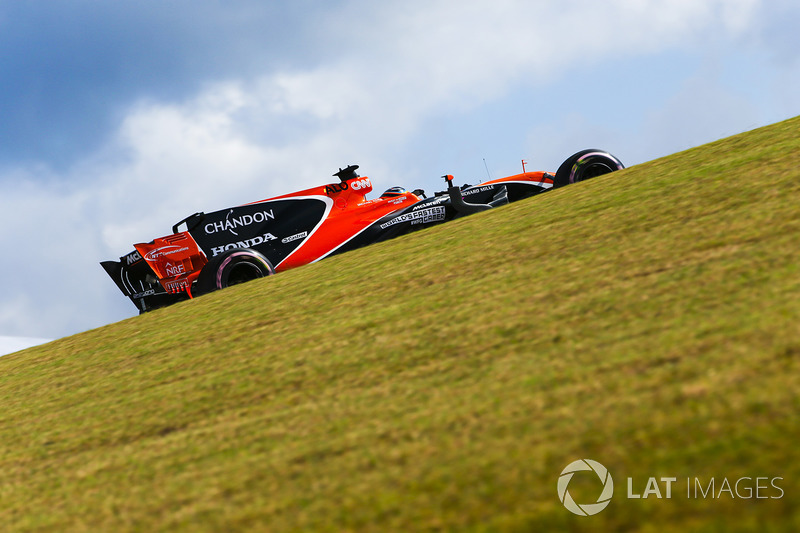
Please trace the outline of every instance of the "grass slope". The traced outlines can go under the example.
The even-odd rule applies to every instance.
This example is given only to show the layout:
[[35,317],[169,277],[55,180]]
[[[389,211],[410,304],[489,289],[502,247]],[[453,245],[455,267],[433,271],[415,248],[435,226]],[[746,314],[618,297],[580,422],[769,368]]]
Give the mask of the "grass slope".
[[[529,531],[533,530],[704,531],[795,531],[800,529],[800,454],[797,450],[800,370],[800,170],[800,117],[499,209],[15,354],[0,358],[0,523],[4,531],[237,531]],[[608,509],[593,517],[572,516],[559,502],[555,485],[562,468],[579,458],[591,458],[607,466],[617,485]],[[761,478],[761,499],[742,499],[723,491],[715,497],[687,497],[686,479],[716,482],[714,492],[742,477]],[[650,477],[676,477],[671,499],[626,499],[628,477],[641,495]],[[585,474],[574,478],[569,491],[580,504],[595,501],[600,483]]]

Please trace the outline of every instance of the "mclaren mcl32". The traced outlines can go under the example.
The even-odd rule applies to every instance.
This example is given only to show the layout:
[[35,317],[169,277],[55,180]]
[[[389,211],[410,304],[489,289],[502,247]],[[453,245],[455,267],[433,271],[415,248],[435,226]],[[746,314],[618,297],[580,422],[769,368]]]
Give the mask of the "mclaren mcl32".
[[198,212],[178,222],[170,235],[134,245],[134,250],[115,261],[106,261],[101,264],[123,293],[142,313],[206,293],[317,261],[327,257],[529,197],[563,186],[625,168],[619,159],[605,151],[591,149],[579,152],[567,159],[554,174],[546,172],[525,172],[481,183],[474,186],[454,186],[452,176],[444,176],[448,189],[428,198],[422,190],[409,191],[401,187],[390,188],[375,199],[366,199],[373,187],[370,178],[359,176],[355,164],[336,172],[337,182],[209,213]]

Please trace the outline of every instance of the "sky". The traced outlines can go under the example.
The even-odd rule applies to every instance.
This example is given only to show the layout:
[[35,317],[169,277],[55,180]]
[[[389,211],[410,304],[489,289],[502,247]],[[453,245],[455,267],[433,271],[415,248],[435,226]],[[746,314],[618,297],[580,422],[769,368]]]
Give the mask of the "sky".
[[0,0],[0,242],[3,246],[0,338],[56,339],[137,315],[134,307],[99,266],[99,261],[118,258],[133,250],[132,245],[171,233],[171,225],[194,212],[215,210],[334,181],[332,172],[354,162],[379,191],[395,185],[441,191],[443,173],[466,183],[518,173],[525,158],[528,170],[555,170],[566,157],[583,148],[606,148],[629,166],[800,115],[800,47],[796,32],[800,8],[796,0],[339,0],[179,0],[99,2],[95,0],[31,1]]

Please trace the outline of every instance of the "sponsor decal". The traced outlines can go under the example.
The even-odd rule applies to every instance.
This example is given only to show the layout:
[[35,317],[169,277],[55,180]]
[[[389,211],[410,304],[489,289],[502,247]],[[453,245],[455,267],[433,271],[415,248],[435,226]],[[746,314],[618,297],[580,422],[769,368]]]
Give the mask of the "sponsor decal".
[[181,263],[174,265],[171,263],[166,263],[165,270],[168,276],[172,277],[173,276],[177,276],[186,273],[184,265]]
[[441,196],[425,203],[416,205],[412,209],[413,211],[417,211],[444,204],[449,201],[449,197],[445,196]]
[[189,247],[181,247],[177,245],[167,245],[155,249],[148,252],[145,256],[145,260],[149,262],[155,262],[158,258],[182,252],[189,250]]
[[172,293],[184,291],[188,289],[189,283],[187,279],[181,279],[166,283],[165,287],[167,291]]
[[248,239],[211,248],[212,257],[216,256],[227,251],[239,248],[251,248],[276,239],[278,238],[270,233],[266,233],[262,236],[258,236]]
[[419,224],[424,224],[443,221],[445,220],[445,207],[442,206],[438,207],[431,207],[417,211],[413,211],[399,216],[387,222],[380,225],[380,229],[385,229],[393,225],[406,222],[410,222],[412,225]]
[[336,184],[331,184],[325,187],[324,192],[329,196],[342,192],[351,188],[354,190],[372,189],[371,181],[367,178],[363,178],[363,179],[352,181],[348,184],[348,182],[344,182]]
[[228,231],[232,234],[238,237],[237,229],[249,226],[253,224],[265,222],[276,219],[272,210],[266,210],[257,212],[250,214],[245,214],[238,216],[230,216],[235,212],[232,208],[226,216],[225,220],[206,224],[204,228],[206,234],[214,234],[223,231]]
[[494,186],[481,186],[483,187],[474,188],[466,191],[462,191],[462,196],[467,196],[479,193],[484,192],[490,191],[494,189]]
[[142,258],[138,251],[134,251],[126,256],[124,258],[128,266],[141,260]]
[[349,187],[346,181],[338,184],[332,184],[325,187],[325,193],[330,196],[343,191],[347,190]]
[[305,231],[288,237],[283,238],[281,241],[284,244],[305,238],[308,234],[308,233],[309,232]]
[[131,297],[135,299],[142,298],[154,295],[157,292],[153,289],[149,289],[149,290],[131,295]]
[[370,180],[367,178],[366,178],[352,182],[351,186],[354,190],[371,189],[372,187]]

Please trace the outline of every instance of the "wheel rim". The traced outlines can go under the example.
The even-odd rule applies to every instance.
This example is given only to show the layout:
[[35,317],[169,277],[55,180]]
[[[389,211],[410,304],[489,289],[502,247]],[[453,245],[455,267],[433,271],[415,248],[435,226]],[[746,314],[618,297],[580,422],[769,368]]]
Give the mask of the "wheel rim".
[[233,267],[230,272],[227,279],[227,286],[230,286],[250,281],[259,278],[264,277],[264,274],[258,266],[249,262],[241,262]]
[[590,159],[585,161],[579,161],[574,165],[570,174],[570,178],[569,183],[575,183],[593,178],[610,173],[618,169],[619,168],[613,168],[609,162],[602,160],[592,160]]
[[612,172],[613,170],[610,166],[604,163],[598,163],[600,162],[590,164],[583,169],[582,168],[582,172],[577,173],[575,181],[577,182],[593,178]]

